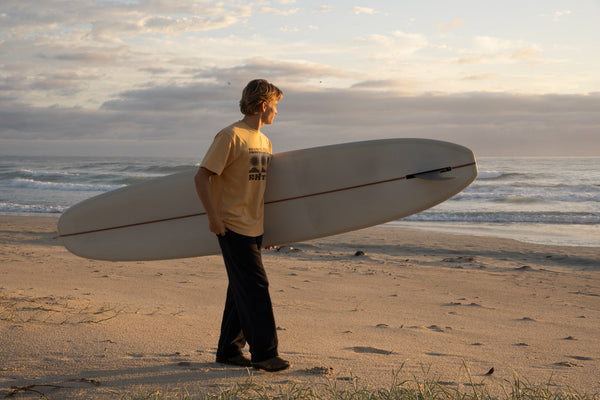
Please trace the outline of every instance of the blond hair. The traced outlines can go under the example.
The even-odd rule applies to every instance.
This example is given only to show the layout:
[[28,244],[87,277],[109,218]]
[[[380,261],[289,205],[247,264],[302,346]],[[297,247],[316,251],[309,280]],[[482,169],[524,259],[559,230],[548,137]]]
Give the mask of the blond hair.
[[249,82],[245,88],[244,88],[240,102],[240,111],[245,115],[255,115],[259,113],[263,102],[279,101],[283,96],[282,91],[274,85],[263,79],[257,79]]

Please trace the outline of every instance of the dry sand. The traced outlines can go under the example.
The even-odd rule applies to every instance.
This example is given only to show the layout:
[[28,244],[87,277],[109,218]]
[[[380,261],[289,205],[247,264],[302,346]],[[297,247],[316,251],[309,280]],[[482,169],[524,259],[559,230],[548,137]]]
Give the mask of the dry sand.
[[282,356],[294,363],[290,371],[273,374],[215,364],[215,351],[227,281],[220,256],[153,262],[107,262],[82,259],[67,252],[56,237],[56,219],[0,216],[0,398],[13,393],[16,398],[40,398],[38,393],[16,388],[38,390],[52,399],[114,399],[126,394],[181,388],[191,393],[230,386],[251,376],[254,382],[273,385],[309,382],[348,382],[354,379],[367,386],[386,387],[392,382],[393,371],[400,371],[400,377],[438,380],[450,388],[469,389],[465,365],[475,383],[499,388],[516,375],[535,384],[567,385],[583,392],[598,393],[600,385],[600,248],[544,246],[503,239],[373,228],[264,252],[264,260],[269,275]]

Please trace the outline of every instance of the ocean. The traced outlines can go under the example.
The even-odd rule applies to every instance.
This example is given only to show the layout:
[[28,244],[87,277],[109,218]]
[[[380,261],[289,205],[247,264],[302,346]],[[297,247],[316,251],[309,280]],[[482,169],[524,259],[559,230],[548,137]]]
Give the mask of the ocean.
[[[462,192],[444,203],[418,214],[385,225],[391,227],[513,238],[527,242],[576,246],[600,246],[600,158],[484,158],[478,159],[479,175],[475,182]],[[69,207],[87,198],[144,180],[195,168],[199,160],[186,158],[34,157],[0,156],[0,215],[58,216]]]

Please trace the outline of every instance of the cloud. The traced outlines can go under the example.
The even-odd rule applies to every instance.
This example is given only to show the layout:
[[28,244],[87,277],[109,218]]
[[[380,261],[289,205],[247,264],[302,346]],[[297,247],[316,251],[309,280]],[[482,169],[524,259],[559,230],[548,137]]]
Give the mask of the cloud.
[[[223,86],[202,84],[194,84],[186,86],[160,86],[149,88],[125,91],[119,94],[117,99],[111,100],[104,102],[100,109],[104,111],[137,112],[147,112],[160,113],[164,115],[182,112],[195,112],[199,110],[211,108],[209,107],[213,106],[218,109],[219,99],[226,97],[221,93],[225,90]],[[203,99],[212,99],[207,102],[203,102]]]
[[259,14],[260,13],[266,13],[281,16],[289,16],[295,14],[299,11],[300,11],[300,8],[293,8],[285,10],[278,9],[270,7],[262,7],[258,9]]
[[457,64],[495,63],[502,64],[519,62],[523,62],[530,64],[540,63],[544,60],[541,59],[542,49],[537,44],[528,42],[521,40],[511,40],[487,36],[478,36],[473,39],[473,45],[472,49],[463,51],[463,53],[470,53],[457,59]]
[[386,79],[384,80],[369,80],[356,83],[350,88],[354,89],[377,90],[382,90],[400,92],[407,92],[412,91],[414,84],[411,82],[398,79]]
[[82,74],[75,72],[49,72],[35,75],[13,74],[0,79],[0,91],[34,91],[38,90],[45,91],[58,91],[58,95],[66,96],[74,94],[91,81],[100,79],[101,75]]
[[358,7],[358,6],[350,9],[353,13],[357,15],[364,14],[373,15],[378,13],[377,11],[371,8],[365,7]]
[[75,63],[78,65],[95,64],[111,64],[118,61],[122,63],[124,59],[129,59],[129,51],[126,47],[122,46],[110,48],[103,48],[88,46],[81,46],[75,47],[62,48],[56,47],[48,49],[50,51],[42,51],[36,54],[37,57],[44,60],[48,60],[67,61]]
[[207,31],[224,28],[238,22],[237,18],[228,16],[208,17],[187,17],[175,18],[167,16],[153,16],[141,21],[139,33],[174,33]]
[[250,6],[228,6],[224,3],[208,3],[200,2],[155,0],[147,2],[98,2],[82,0],[45,0],[41,6],[38,0],[3,0],[2,7],[4,11],[0,18],[4,29],[10,29],[21,36],[42,36],[84,34],[91,40],[109,43],[123,43],[123,37],[147,33],[159,33],[170,34],[193,31],[204,31],[220,29],[233,25],[250,14]]
[[530,64],[534,64],[539,62],[538,56],[540,55],[540,51],[529,47],[521,48],[513,52],[510,56],[511,59],[526,62]]
[[[249,81],[258,77],[266,77],[277,85],[281,82],[296,91],[305,90],[312,90],[306,86],[306,79],[339,77],[344,77],[348,75],[343,71],[316,63],[272,60],[260,57],[256,57],[248,60],[242,64],[234,67],[226,68],[218,67],[193,70],[197,83],[181,85],[174,84],[156,85],[150,88],[123,91],[117,95],[115,99],[104,102],[100,110],[111,111],[148,112],[166,113],[173,112],[195,112],[199,110],[205,110],[215,107],[213,111],[217,112],[225,106],[235,111],[236,107],[231,107],[232,100],[239,96],[238,91]],[[203,99],[211,99],[204,103]]]
[[[492,93],[466,93],[458,95],[421,95],[401,96],[396,93],[366,90],[368,86],[376,87],[387,82],[366,82],[359,88],[330,90],[289,87],[277,83],[284,92],[275,125],[264,128],[278,151],[358,140],[397,137],[420,137],[445,140],[462,144],[474,149],[477,155],[597,155],[600,151],[600,139],[597,134],[597,127],[600,123],[600,93],[587,95],[516,95]],[[160,153],[160,149],[169,148],[173,155],[188,156],[201,153],[217,131],[240,116],[237,104],[243,85],[196,83],[185,86],[162,86],[122,92],[116,100],[107,102],[100,110],[77,108],[35,107],[0,100],[0,144],[5,152],[18,144],[23,148],[43,140],[47,149],[60,149],[68,140],[73,147],[80,142],[80,151],[93,149],[94,143],[101,142],[106,149],[110,142],[116,152],[123,143],[139,142],[145,150]]]
[[[539,37],[539,42],[506,38],[533,37],[523,30],[543,21],[526,19],[527,25],[517,25],[508,37],[421,34],[424,24],[408,24],[410,15],[395,14],[393,18],[381,18],[387,11],[363,2],[356,3],[367,7],[352,7],[352,3],[316,3],[311,6],[294,0],[219,1],[199,0],[2,0],[0,7],[0,102],[9,127],[0,134],[11,132],[10,140],[19,140],[22,134],[30,141],[29,129],[57,115],[64,119],[65,129],[78,138],[94,141],[96,136],[121,141],[147,137],[152,139],[173,134],[176,141],[195,137],[188,127],[189,123],[217,128],[221,122],[210,125],[216,114],[226,120],[238,114],[235,103],[239,90],[250,79],[263,76],[282,86],[297,99],[304,93],[310,94],[318,107],[333,107],[319,100],[327,97],[333,103],[349,98],[372,98],[375,102],[387,93],[389,104],[397,104],[399,96],[410,97],[419,103],[423,91],[456,92],[472,90],[527,92],[583,92],[597,89],[595,54],[580,32],[558,38]],[[438,30],[459,29],[465,23],[434,12],[430,19],[441,23]],[[469,18],[495,24],[504,14],[491,18],[474,9]],[[365,19],[379,24],[363,24],[358,31],[350,23],[339,28],[338,21]],[[43,139],[60,140],[60,121],[56,120],[56,136],[41,130],[35,130]],[[569,13],[565,10],[552,15],[565,19]],[[298,31],[309,31],[305,35],[280,33]],[[294,124],[282,113],[283,124]],[[22,122],[23,128],[11,124],[10,120]],[[80,121],[90,121],[90,126],[78,125]],[[454,15],[464,15],[460,6]],[[287,95],[282,105],[293,100]],[[463,29],[460,35],[471,35]]]
[[335,7],[327,5],[322,5],[317,9],[321,12],[328,13],[326,12],[331,12],[335,10]]
[[[99,79],[99,76],[89,75],[82,75],[75,73],[62,73],[59,72],[46,74],[36,77],[30,86],[31,89],[53,90],[76,89],[83,83],[88,82],[91,80]],[[73,92],[69,92],[71,95]]]
[[306,80],[324,78],[328,77],[341,78],[345,78],[349,76],[348,72],[322,64],[303,61],[282,61],[269,59],[261,57],[256,57],[248,60],[239,65],[227,68],[218,67],[210,68],[204,68],[196,70],[195,77],[205,79],[212,79],[218,82],[237,82],[238,86],[244,84],[248,81],[257,77],[269,77],[269,80],[286,82],[289,85],[306,86]]
[[556,11],[554,14],[554,20],[557,21],[563,16],[572,14],[573,13],[569,10],[564,10],[562,11]]
[[296,27],[292,27],[287,25],[280,28],[281,33],[282,32],[298,32],[299,30],[300,29]]
[[464,20],[460,19],[456,19],[448,23],[441,23],[436,26],[436,30],[443,31],[448,31],[454,28],[464,25]]
[[478,74],[465,76],[462,80],[473,81],[484,81],[488,80],[497,79],[501,76],[500,75],[495,73],[484,73],[482,74]]
[[167,73],[171,72],[171,70],[167,68],[159,67],[143,67],[138,69],[140,70],[140,71],[149,73],[153,75],[167,74]]
[[374,34],[364,37],[357,38],[354,44],[360,48],[359,53],[365,57],[378,60],[397,61],[429,46],[428,40],[425,36],[420,34],[406,33],[399,30],[387,35]]
[[234,15],[221,15],[217,16],[199,16],[175,18],[168,16],[146,16],[140,19],[135,18],[116,20],[104,20],[94,22],[90,34],[94,41],[110,43],[124,43],[122,38],[126,36],[136,36],[151,33],[173,35],[189,32],[201,32],[222,29],[233,25],[239,22],[239,18]]
[[[346,141],[385,137],[424,137],[461,143],[484,155],[559,155],[580,154],[595,155],[600,151],[600,139],[596,132],[600,117],[595,110],[600,106],[600,95],[517,95],[486,93],[434,96],[429,95],[411,96],[398,96],[388,92],[341,91],[321,93],[295,93],[289,96],[289,117],[283,107],[281,119],[285,121],[290,118],[295,122],[308,121],[305,132],[309,141],[330,144],[341,140],[340,133]],[[292,140],[295,129],[286,125],[285,139]],[[317,130],[319,137],[310,135],[311,127]],[[325,140],[322,136],[322,132],[328,132]]]
[[496,53],[512,49],[523,46],[522,42],[517,42],[510,40],[495,37],[487,36],[476,36],[473,41],[475,48],[483,52],[490,53]]
[[486,59],[482,56],[474,55],[470,55],[468,56],[460,57],[457,61],[458,64],[466,65],[479,63],[485,60]]
[[[0,16],[0,88],[5,96],[18,96],[21,101],[41,106],[56,103],[63,105],[97,106],[124,87],[147,85],[146,79],[157,85],[157,79],[184,80],[185,76],[178,73],[185,64],[198,63],[200,43],[208,55],[201,58],[217,58],[210,49],[206,50],[210,38],[205,39],[194,33],[205,32],[233,25],[250,15],[250,9],[226,2],[211,3],[176,0],[171,1],[159,0],[134,2],[124,1],[98,2],[83,0],[3,0],[0,8],[5,17]],[[237,46],[250,42],[237,39]],[[180,39],[180,35],[187,35],[185,40]],[[156,74],[160,70],[170,73]]]
[[543,17],[550,17],[554,20],[553,21],[557,22],[564,16],[572,14],[572,11],[570,10],[559,10],[561,11],[556,11],[550,14],[542,14]]

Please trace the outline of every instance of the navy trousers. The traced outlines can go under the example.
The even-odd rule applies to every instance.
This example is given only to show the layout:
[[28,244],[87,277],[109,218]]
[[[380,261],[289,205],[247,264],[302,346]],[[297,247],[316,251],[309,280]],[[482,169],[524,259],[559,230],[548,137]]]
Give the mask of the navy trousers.
[[271,300],[268,289],[268,280],[262,262],[261,252],[262,236],[256,237],[244,236],[228,230],[226,236],[218,236],[228,276],[229,282],[226,301],[217,353],[217,358],[228,358],[241,354],[244,346],[248,343],[251,355],[252,362],[259,362],[269,359],[278,355],[278,342]]

